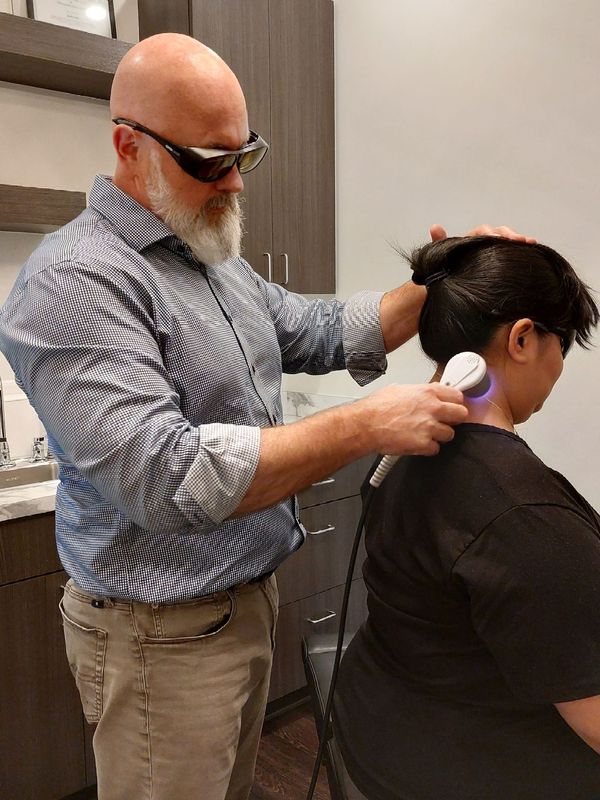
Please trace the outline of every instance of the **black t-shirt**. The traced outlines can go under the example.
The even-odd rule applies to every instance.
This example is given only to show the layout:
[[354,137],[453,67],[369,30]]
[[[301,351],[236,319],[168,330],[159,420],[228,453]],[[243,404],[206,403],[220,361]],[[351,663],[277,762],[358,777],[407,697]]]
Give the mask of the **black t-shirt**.
[[600,800],[600,757],[572,731],[552,704],[600,694],[600,518],[564,477],[545,466],[518,436],[488,425],[468,424],[457,427],[455,439],[434,458],[412,457],[401,459],[375,495],[367,522],[365,575],[370,616],[349,647],[341,666],[335,709],[335,730],[352,778],[367,797],[388,800]]

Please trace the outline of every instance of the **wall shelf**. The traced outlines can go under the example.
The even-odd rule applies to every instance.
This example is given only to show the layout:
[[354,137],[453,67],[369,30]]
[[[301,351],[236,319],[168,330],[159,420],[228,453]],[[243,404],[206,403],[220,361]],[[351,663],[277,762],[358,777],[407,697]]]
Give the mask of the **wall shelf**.
[[84,192],[78,192],[0,184],[0,230],[9,231],[47,233],[56,229],[72,220],[86,207],[86,196]]
[[26,85],[104,99],[108,99],[115,70],[120,60],[132,45],[123,41],[0,12],[0,80]]

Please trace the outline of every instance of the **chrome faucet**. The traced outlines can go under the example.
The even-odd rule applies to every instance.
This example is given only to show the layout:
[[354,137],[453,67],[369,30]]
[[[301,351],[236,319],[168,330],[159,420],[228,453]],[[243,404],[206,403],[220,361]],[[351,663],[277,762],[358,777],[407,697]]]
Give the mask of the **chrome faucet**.
[[46,442],[45,437],[41,436],[42,437],[35,437],[33,441],[31,462],[33,463],[48,460],[48,454]]
[[14,460],[12,460],[8,443],[6,436],[6,427],[4,409],[4,391],[1,376],[0,378],[0,468],[14,466],[15,464]]

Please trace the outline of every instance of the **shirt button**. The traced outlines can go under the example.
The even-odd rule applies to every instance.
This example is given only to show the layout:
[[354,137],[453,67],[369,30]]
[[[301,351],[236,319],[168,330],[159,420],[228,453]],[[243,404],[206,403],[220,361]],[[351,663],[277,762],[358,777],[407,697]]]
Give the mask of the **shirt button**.
[[256,367],[253,363],[251,366],[251,370],[253,374],[256,374]]

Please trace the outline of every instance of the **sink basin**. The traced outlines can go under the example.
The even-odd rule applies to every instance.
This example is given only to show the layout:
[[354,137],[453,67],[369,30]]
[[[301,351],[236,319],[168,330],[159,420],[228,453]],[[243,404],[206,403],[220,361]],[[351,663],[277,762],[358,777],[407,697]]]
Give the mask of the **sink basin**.
[[16,466],[0,468],[0,489],[11,488],[45,481],[58,479],[59,475],[59,466],[56,461],[40,462],[33,462],[24,461],[22,462],[17,462]]

